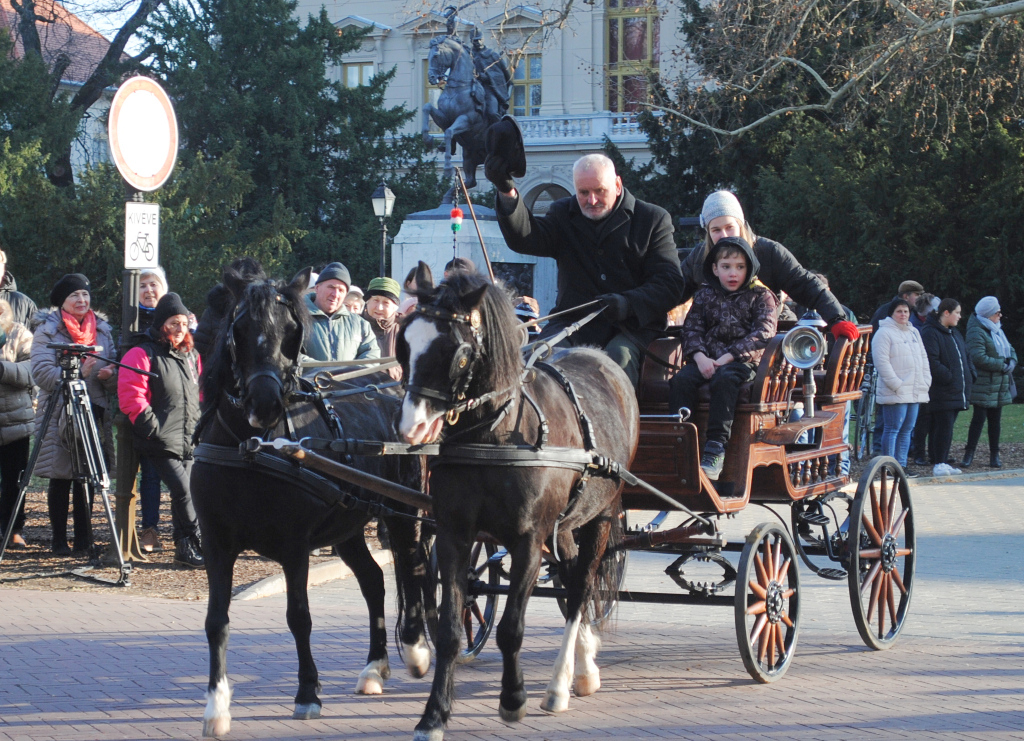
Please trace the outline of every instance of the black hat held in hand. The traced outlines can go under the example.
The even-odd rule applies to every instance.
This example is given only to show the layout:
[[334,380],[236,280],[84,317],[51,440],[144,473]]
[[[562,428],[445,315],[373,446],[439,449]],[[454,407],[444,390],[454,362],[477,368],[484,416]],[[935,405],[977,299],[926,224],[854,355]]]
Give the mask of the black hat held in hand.
[[153,326],[159,330],[169,318],[179,315],[188,316],[190,312],[185,306],[177,293],[171,292],[164,295],[159,301],[154,311]]
[[486,141],[487,157],[485,163],[485,176],[502,192],[510,192],[513,187],[512,178],[525,176],[526,169],[526,156],[522,132],[516,120],[511,115],[505,115],[501,120],[489,127],[486,133]]
[[85,275],[76,273],[77,274],[66,274],[56,283],[50,294],[50,300],[51,306],[60,308],[69,296],[73,293],[80,290],[85,290],[91,292],[89,280]]

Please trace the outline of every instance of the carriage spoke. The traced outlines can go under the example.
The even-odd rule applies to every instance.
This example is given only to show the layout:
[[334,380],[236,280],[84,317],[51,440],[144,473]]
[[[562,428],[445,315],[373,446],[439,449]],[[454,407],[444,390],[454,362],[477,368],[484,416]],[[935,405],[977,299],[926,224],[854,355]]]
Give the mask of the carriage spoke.
[[759,615],[765,613],[767,609],[767,604],[765,600],[761,600],[749,606],[746,611],[746,615]]
[[795,589],[790,588],[784,592],[783,591],[782,598],[784,599],[788,599],[792,598],[795,593]]
[[881,561],[876,561],[872,566],[869,572],[862,582],[860,591],[862,595],[867,591],[867,589],[872,583],[881,568]]
[[750,634],[750,640],[752,644],[759,636],[761,636],[767,623],[767,616],[762,613],[756,620]]
[[859,551],[859,557],[863,559],[877,559],[881,558],[881,548],[875,548],[873,549],[867,549]]
[[780,572],[777,578],[778,582],[782,583],[785,579],[791,564],[791,559],[787,558],[782,565]]
[[912,550],[903,548],[905,549],[897,549],[895,553],[896,557],[905,557],[911,555]]
[[769,626],[768,637],[767,663],[770,670],[775,666],[775,652],[776,642],[775,638],[778,631],[776,623]]
[[764,542],[764,565],[766,573],[766,585],[774,578],[775,568],[772,549],[769,538],[766,538]]
[[759,584],[752,580],[748,581],[748,585],[753,592],[760,598],[763,600],[767,600],[767,590]]
[[910,514],[910,510],[905,508],[899,515],[891,527],[889,532],[895,537],[899,535],[906,518]]
[[[879,511],[881,518],[881,525],[880,532],[887,532],[890,522],[888,515],[890,504],[895,497],[896,493],[893,489],[895,483],[895,479],[891,480],[887,480],[880,486],[879,507]],[[883,475],[888,473],[884,468]]]
[[875,572],[876,575],[872,581],[872,590],[867,613],[867,617],[869,621],[873,615],[875,608],[878,604],[878,600],[884,575],[880,570]]
[[[880,603],[877,605],[878,609],[878,638],[884,638],[885,634],[885,608],[883,604]],[[874,595],[881,597],[884,601],[885,597],[882,593],[882,590],[887,581],[887,574],[880,574],[878,581],[879,581],[879,588]]]
[[890,624],[895,626],[897,622],[897,614],[896,609],[893,579],[890,571],[886,581],[886,598],[888,606],[890,618]]
[[766,588],[770,581],[764,565],[759,554],[755,552],[754,556],[754,560],[760,582]]
[[893,482],[893,490],[892,490],[887,513],[887,528],[889,532],[892,532],[898,498],[898,483],[895,479]]
[[869,520],[867,514],[862,514],[862,520],[866,530],[874,543],[874,544],[880,548],[882,544],[882,537]]
[[876,533],[884,533],[886,530],[883,520],[879,501],[876,497],[872,497],[871,503],[872,509],[872,524],[875,529]]
[[783,612],[780,617],[780,620],[788,626],[788,627],[793,628],[794,626],[793,622],[789,617],[787,613]]
[[907,594],[907,589],[902,580],[899,573],[897,568],[894,567],[891,574],[897,586],[903,594]]
[[773,626],[771,623],[766,623],[764,630],[762,630],[759,637],[758,660],[761,664],[764,662]]
[[780,537],[776,542],[772,561],[774,568],[773,580],[781,581],[779,574],[781,570],[781,556],[782,540]]
[[778,650],[778,655],[781,663],[784,659],[786,654],[785,643],[781,624],[775,624],[775,630],[776,642]]

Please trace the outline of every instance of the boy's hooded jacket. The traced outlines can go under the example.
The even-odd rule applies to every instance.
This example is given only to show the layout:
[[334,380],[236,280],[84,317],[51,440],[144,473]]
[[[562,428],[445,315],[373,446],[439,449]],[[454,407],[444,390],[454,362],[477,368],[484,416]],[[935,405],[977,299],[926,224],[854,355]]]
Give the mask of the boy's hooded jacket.
[[740,237],[725,237],[715,246],[731,245],[740,249],[746,256],[749,268],[747,284],[732,293],[724,289],[713,270],[718,249],[711,250],[703,263],[705,284],[695,293],[692,306],[684,321],[681,332],[683,352],[688,359],[700,351],[712,360],[730,352],[737,362],[758,363],[769,340],[777,333],[777,297],[756,279],[760,265],[749,244]]

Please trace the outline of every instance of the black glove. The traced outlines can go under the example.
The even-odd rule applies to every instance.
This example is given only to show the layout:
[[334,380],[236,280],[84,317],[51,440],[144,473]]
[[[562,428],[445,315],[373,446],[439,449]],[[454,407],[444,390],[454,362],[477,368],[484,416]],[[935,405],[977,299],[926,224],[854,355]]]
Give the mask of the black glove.
[[629,305],[625,296],[620,294],[601,294],[596,299],[604,304],[604,308],[603,318],[611,322],[620,322],[625,320],[629,315]]
[[486,133],[486,143],[487,155],[484,165],[485,177],[502,193],[510,193],[514,188],[513,176],[522,177],[525,173],[525,151],[521,132],[517,124],[509,115],[489,127]]

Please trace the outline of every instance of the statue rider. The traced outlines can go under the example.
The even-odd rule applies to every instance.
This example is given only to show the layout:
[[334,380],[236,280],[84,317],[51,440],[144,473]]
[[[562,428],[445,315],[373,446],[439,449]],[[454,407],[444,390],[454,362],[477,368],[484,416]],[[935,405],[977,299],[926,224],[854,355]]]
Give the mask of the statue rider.
[[446,19],[446,32],[448,36],[454,37],[456,36],[457,16],[457,8],[453,6],[446,7],[444,12]]
[[495,122],[509,110],[512,76],[500,53],[484,46],[481,29],[477,26],[472,37],[474,65],[477,77],[485,88],[484,110],[490,122]]

